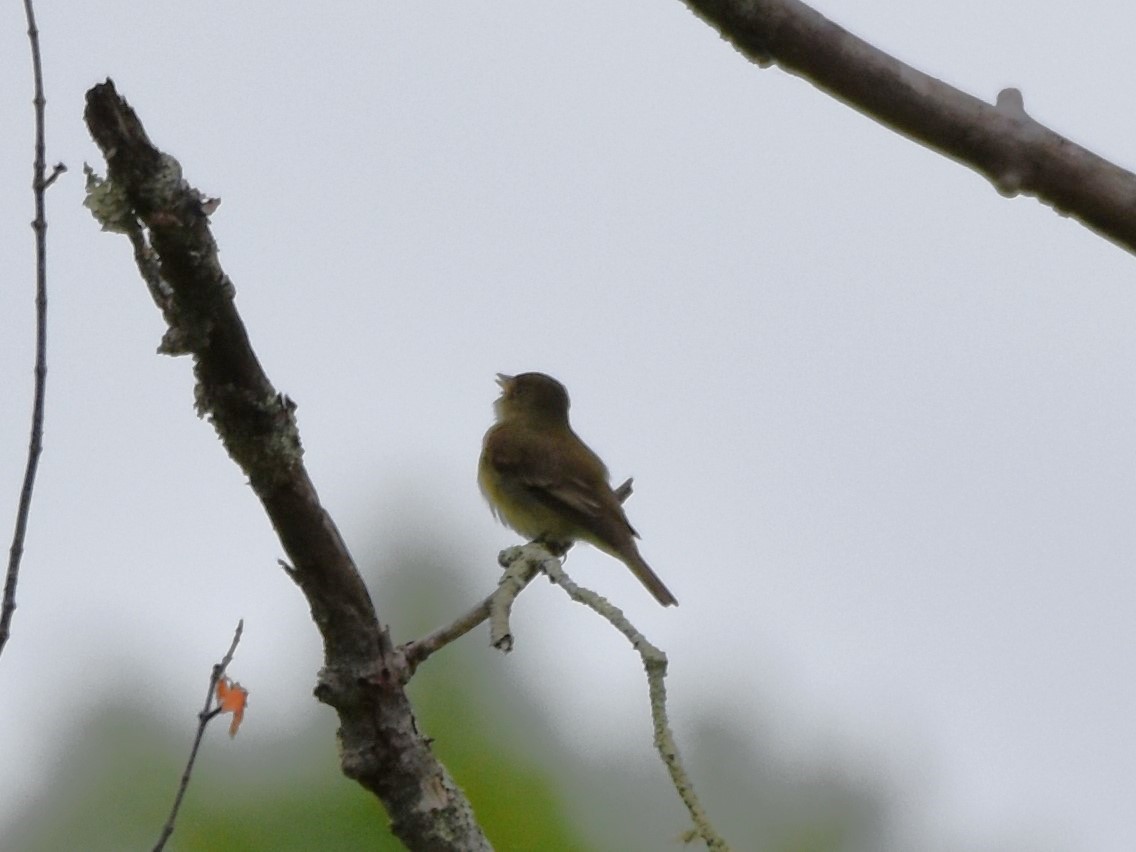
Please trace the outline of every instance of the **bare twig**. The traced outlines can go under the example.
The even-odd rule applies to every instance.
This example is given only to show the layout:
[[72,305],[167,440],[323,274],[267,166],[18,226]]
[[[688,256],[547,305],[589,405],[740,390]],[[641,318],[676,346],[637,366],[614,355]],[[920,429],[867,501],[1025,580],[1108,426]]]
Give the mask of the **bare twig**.
[[491,627],[491,645],[507,653],[512,649],[513,638],[508,629],[508,613],[512,602],[537,574],[536,567],[522,562],[515,562],[504,572],[496,590],[452,623],[439,628],[422,639],[406,643],[399,649],[403,656],[405,668],[401,680],[408,681],[418,666],[435,652],[460,638],[488,619]]
[[32,225],[35,234],[36,254],[36,333],[33,408],[27,461],[19,498],[15,528],[10,549],[0,613],[0,654],[10,635],[10,627],[16,606],[16,591],[36,475],[42,447],[46,384],[46,325],[47,321],[46,248],[46,189],[66,168],[60,164],[56,166],[50,178],[46,177],[45,128],[45,98],[38,28],[36,24],[32,0],[23,0],[33,68],[34,87],[35,143],[32,187],[34,196],[35,216]]
[[[561,559],[551,553],[539,542],[508,548],[498,558],[506,570],[498,590],[452,624],[438,630],[421,640],[402,647],[411,674],[414,667],[435,651],[463,635],[486,619],[490,619],[492,644],[506,652],[511,649],[513,640],[508,620],[512,602],[538,573],[544,573],[574,600],[594,610],[624,635],[640,655],[647,675],[654,732],[654,743],[678,793],[687,808],[695,827],[695,833],[703,839],[709,849],[725,852],[730,847],[713,827],[699,801],[683,765],[667,718],[665,677],[668,663],[666,655],[633,626],[621,611],[597,593],[579,586],[564,572]],[[622,502],[631,492],[629,480],[616,491]]]
[[174,830],[175,821],[183,799],[188,787],[196,758],[208,722],[221,712],[220,706],[213,708],[213,702],[216,696],[217,686],[231,662],[243,631],[243,618],[238,623],[229,649],[218,664],[213,666],[205,703],[203,709],[198,715],[198,726],[187,763],[182,775],[172,808],[158,840],[153,848],[153,852],[161,852]]
[[667,716],[665,679],[668,661],[665,653],[654,645],[637,629],[633,626],[620,609],[595,592],[579,586],[564,572],[561,560],[536,545],[530,545],[518,551],[530,551],[516,556],[539,561],[541,571],[564,590],[571,599],[588,607],[604,618],[626,637],[641,657],[647,676],[654,733],[654,743],[680,797],[687,808],[697,833],[712,851],[727,852],[730,847],[712,826],[695,793],[692,782],[683,767]]
[[894,130],[968,166],[988,178],[1004,196],[1032,195],[1131,252],[1136,252],[1136,176],[1050,130],[1025,114],[1019,92],[1005,89],[994,103],[984,102],[897,60],[853,35],[797,0],[684,0],[747,58],[764,67],[774,63]]
[[50,187],[59,177],[67,171],[67,167],[64,163],[60,162],[54,165],[51,173],[43,182],[43,188],[46,189]]
[[496,591],[489,599],[490,644],[505,653],[510,653],[514,644],[514,639],[509,620],[513,603],[519,595],[539,572],[540,565],[534,561],[519,559],[516,554],[523,549],[515,546],[504,551],[499,555],[499,562],[505,569]]
[[[409,642],[400,647],[404,666],[402,677],[405,683],[420,664],[435,652],[465,635],[486,620],[490,620],[490,645],[506,653],[513,649],[513,637],[509,624],[512,603],[538,573],[539,565],[519,558],[516,552],[520,548],[510,548],[500,553],[499,562],[506,570],[499,581],[497,589],[453,622],[438,629],[421,639]],[[622,504],[633,494],[633,481],[630,477],[613,491]]]

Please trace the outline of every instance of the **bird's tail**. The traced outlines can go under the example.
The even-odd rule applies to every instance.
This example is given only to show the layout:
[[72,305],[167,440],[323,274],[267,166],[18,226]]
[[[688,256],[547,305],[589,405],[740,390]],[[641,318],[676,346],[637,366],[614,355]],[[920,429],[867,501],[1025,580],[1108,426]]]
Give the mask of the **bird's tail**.
[[639,554],[633,544],[630,552],[623,555],[623,560],[636,577],[640,581],[662,606],[678,605],[678,601],[664,583]]

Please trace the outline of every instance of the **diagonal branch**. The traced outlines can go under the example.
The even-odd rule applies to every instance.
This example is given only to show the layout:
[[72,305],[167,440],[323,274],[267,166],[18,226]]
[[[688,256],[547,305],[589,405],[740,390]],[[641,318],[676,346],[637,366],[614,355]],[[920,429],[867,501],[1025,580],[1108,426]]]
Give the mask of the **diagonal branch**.
[[480,850],[489,848],[466,799],[417,730],[409,700],[393,672],[396,662],[387,630],[381,626],[367,590],[332,519],[324,509],[303,464],[293,402],[275,390],[262,369],[235,306],[233,284],[221,268],[207,216],[215,204],[184,182],[178,162],[152,145],[136,115],[109,80],[88,90],[85,117],[89,130],[107,160],[108,180],[90,179],[87,204],[107,229],[129,233],[143,277],[169,326],[159,351],[193,356],[196,402],[199,413],[209,418],[230,455],[248,477],[291,562],[289,573],[306,597],[324,644],[324,665],[315,694],[339,713],[342,771],[379,797],[388,811],[394,832],[410,849]]
[[844,30],[798,0],[684,0],[687,4],[745,56],[763,67],[775,64],[898,132],[972,168],[990,180],[1004,196],[1031,195],[1129,251],[1136,252],[1136,176],[1041,125],[1026,113],[1018,90],[1004,89],[994,105],[981,101],[907,65]]

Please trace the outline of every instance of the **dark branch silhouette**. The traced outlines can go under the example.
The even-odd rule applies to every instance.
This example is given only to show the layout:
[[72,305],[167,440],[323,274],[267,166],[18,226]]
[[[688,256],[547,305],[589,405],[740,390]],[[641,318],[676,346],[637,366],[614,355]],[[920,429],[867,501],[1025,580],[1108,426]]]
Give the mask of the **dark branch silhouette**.
[[163,827],[157,842],[153,848],[153,852],[161,852],[174,830],[175,822],[190,781],[197,754],[208,723],[221,712],[221,707],[213,708],[213,704],[216,694],[218,683],[224,675],[234,655],[243,631],[243,618],[236,627],[230,647],[219,663],[213,666],[203,710],[198,714],[198,726],[187,763],[182,775],[171,811]]
[[33,68],[35,132],[33,187],[35,215],[32,225],[35,234],[36,256],[36,331],[33,408],[27,460],[19,498],[14,534],[10,548],[0,613],[0,654],[10,635],[11,623],[16,607],[16,591],[39,459],[41,455],[46,389],[47,258],[46,245],[46,190],[65,169],[62,164],[56,165],[51,175],[46,176],[45,98],[38,30],[31,0],[23,0]]
[[1025,112],[1020,92],[1011,88],[1000,93],[995,103],[984,102],[897,60],[853,35],[797,0],[684,0],[744,55],[762,67],[772,64],[805,79],[840,100],[903,135],[964,164],[988,178],[1004,196],[1031,195],[1128,250],[1136,253],[1136,176],[1041,125]]
[[88,205],[106,228],[129,234],[141,274],[169,326],[160,349],[166,354],[189,354],[193,357],[197,411],[211,421],[226,449],[247,476],[278,535],[291,564],[288,573],[306,597],[324,645],[324,665],[314,694],[338,712],[342,770],[381,800],[390,816],[392,832],[413,850],[481,850],[490,848],[466,798],[431,751],[427,738],[420,734],[397,671],[403,669],[386,628],[380,624],[372,600],[332,519],[323,508],[302,461],[302,448],[293,415],[295,405],[272,386],[252,349],[234,303],[234,286],[220,265],[207,214],[217,205],[184,182],[177,160],[153,147],[136,115],[109,80],[88,91],[85,122],[107,161],[107,181],[89,175]]

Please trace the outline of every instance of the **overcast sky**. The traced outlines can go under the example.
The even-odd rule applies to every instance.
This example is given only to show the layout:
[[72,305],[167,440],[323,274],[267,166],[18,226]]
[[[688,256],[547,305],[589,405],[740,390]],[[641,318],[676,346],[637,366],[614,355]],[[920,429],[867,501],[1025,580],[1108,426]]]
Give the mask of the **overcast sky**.
[[[49,97],[49,158],[72,169],[51,191],[51,349],[47,437],[13,635],[0,663],[0,695],[35,684],[36,701],[5,700],[0,723],[0,821],[33,787],[59,736],[108,677],[156,677],[160,713],[196,708],[205,675],[243,615],[242,679],[258,683],[248,733],[279,731],[316,711],[310,693],[321,652],[301,596],[274,565],[282,552],[239,472],[192,409],[190,361],[154,356],[163,329],[120,236],[103,234],[81,207],[83,161],[103,165],[80,120],[85,89],[111,75],[158,145],[178,157],[191,184],[222,199],[214,229],[255,347],[273,382],[296,400],[310,473],[355,552],[395,534],[458,541],[480,573],[467,579],[469,599],[494,585],[496,551],[518,539],[490,517],[473,475],[500,371],[546,370],[568,385],[577,430],[637,492],[628,507],[645,555],[682,603],[662,610],[617,562],[582,548],[568,563],[576,579],[612,597],[670,655],[677,732],[706,707],[775,718],[786,750],[834,737],[913,779],[912,820],[933,825],[964,849],[1027,837],[1035,849],[1083,852],[1136,849],[1135,463],[1136,283],[1132,256],[1030,199],[1006,200],[972,172],[892,133],[791,76],[750,65],[678,2],[340,3],[332,13],[294,2],[119,2],[39,5]],[[1064,4],[860,0],[817,7],[884,50],[987,101],[1015,85],[1038,120],[1127,168],[1136,167],[1134,6],[1114,0]],[[22,12],[14,2],[0,10],[0,188],[0,394],[0,518],[12,518],[24,459],[32,361],[31,86]],[[563,709],[568,736],[595,736],[596,719],[625,712],[647,724],[637,664],[587,616],[545,589],[524,599],[530,656],[514,656]],[[613,724],[611,747],[647,752]],[[592,679],[612,684],[598,707]]]

